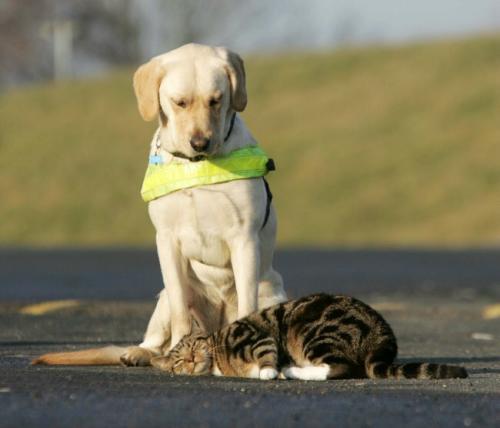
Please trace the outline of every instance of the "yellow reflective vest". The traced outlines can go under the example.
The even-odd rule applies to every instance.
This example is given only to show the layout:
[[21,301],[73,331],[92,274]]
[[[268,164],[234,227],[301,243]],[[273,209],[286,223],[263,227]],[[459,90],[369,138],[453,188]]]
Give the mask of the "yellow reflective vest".
[[223,157],[217,157],[186,163],[177,162],[174,160],[166,164],[153,161],[148,165],[141,190],[141,195],[144,201],[148,202],[168,194],[182,189],[243,179],[261,177],[266,175],[269,171],[274,170],[274,164],[260,147],[254,146],[236,150]]

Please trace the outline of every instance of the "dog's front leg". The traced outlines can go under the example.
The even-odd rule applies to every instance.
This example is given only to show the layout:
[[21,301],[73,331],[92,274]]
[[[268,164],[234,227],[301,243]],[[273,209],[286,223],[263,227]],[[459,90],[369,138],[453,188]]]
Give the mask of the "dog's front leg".
[[145,366],[150,365],[150,361],[152,357],[160,355],[166,347],[167,343],[170,338],[170,309],[168,301],[168,297],[165,288],[160,294],[156,307],[150,320],[142,343],[138,346],[127,347],[126,351],[121,357],[121,361],[124,365],[131,366]]
[[246,239],[237,241],[231,247],[231,262],[234,275],[238,301],[238,318],[244,317],[257,310],[258,281],[260,274],[260,259],[259,242],[258,237],[251,236]]
[[143,341],[139,346],[148,349],[159,354],[163,348],[166,348],[167,343],[171,336],[170,315],[170,305],[166,289],[164,288],[160,293],[155,309],[150,319]]
[[174,347],[184,335],[189,334],[191,330],[191,318],[188,305],[188,296],[187,259],[182,256],[181,250],[178,242],[174,240],[168,235],[159,233],[157,236],[157,248],[163,280],[167,291],[170,311],[171,340],[170,347]]

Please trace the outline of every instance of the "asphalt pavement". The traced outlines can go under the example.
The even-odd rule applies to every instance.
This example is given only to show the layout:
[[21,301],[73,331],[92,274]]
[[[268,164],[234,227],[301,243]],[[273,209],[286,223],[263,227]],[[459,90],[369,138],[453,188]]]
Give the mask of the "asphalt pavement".
[[440,427],[499,427],[500,421],[500,250],[429,251],[419,250],[290,250],[277,252],[276,266],[283,275],[290,294],[294,296],[320,291],[355,295],[376,307],[392,325],[398,338],[401,361],[423,360],[464,365],[470,373],[469,379],[430,381],[354,380],[321,382],[271,381],[205,377],[173,377],[149,368],[97,367],[54,367],[28,366],[32,357],[48,351],[78,349],[106,344],[137,344],[141,338],[154,305],[154,295],[162,288],[155,252],[151,250],[114,249],[98,250],[44,250],[2,249],[0,255],[0,427],[135,426],[233,426]]

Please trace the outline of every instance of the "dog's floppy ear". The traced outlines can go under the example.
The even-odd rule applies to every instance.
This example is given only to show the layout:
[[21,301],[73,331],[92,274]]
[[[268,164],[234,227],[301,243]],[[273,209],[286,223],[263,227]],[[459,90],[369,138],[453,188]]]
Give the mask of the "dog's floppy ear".
[[133,83],[135,94],[137,99],[139,112],[145,121],[150,121],[156,118],[160,110],[159,99],[159,86],[165,74],[165,69],[158,58],[154,58],[147,63],[140,66],[134,74]]
[[244,110],[247,104],[246,80],[244,63],[239,55],[223,47],[216,48],[218,54],[226,63],[225,68],[228,75],[231,87],[231,107],[236,111],[240,112]]

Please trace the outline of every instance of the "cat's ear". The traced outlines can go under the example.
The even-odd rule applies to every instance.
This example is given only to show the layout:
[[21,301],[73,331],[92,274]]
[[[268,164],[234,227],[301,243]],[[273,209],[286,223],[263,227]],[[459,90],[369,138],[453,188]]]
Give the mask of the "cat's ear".
[[161,369],[159,370],[166,371],[172,373],[173,371],[173,361],[168,355],[166,356],[161,356],[155,357],[151,359],[151,365],[156,368]]

